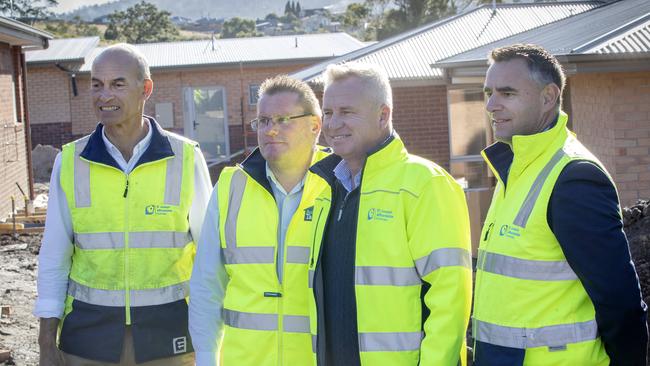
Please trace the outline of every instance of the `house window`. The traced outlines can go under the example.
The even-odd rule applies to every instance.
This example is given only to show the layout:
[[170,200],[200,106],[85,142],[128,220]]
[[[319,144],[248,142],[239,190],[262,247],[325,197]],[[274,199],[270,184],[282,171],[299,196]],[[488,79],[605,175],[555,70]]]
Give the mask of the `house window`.
[[476,85],[448,89],[448,96],[450,127],[450,148],[451,152],[450,163],[451,174],[462,182],[467,189],[491,187],[493,179],[486,164],[480,154],[492,139],[491,129],[488,123],[485,109],[484,94],[481,86]]
[[256,105],[258,100],[258,93],[260,85],[258,84],[250,84],[249,87],[249,105]]

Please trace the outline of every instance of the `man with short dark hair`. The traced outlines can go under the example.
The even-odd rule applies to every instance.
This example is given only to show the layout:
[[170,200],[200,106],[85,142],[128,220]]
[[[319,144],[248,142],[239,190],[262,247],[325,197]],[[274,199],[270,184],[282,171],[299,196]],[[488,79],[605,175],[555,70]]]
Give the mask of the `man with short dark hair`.
[[45,231],[39,258],[38,293],[34,314],[40,318],[40,365],[132,365],[136,364],[180,366],[195,363],[187,325],[189,281],[195,250],[194,238],[199,235],[210,186],[210,179],[206,164],[197,143],[164,130],[153,118],[143,115],[144,105],[154,88],[147,61],[134,46],[119,44],[104,49],[92,63],[90,90],[94,111],[99,123],[92,134],[64,146],[53,167]]
[[240,165],[223,169],[210,199],[191,281],[190,328],[199,366],[216,366],[218,346],[222,366],[310,366],[312,362],[307,301],[307,274],[311,248],[311,222],[314,218],[314,199],[325,186],[307,169],[329,153],[316,146],[321,128],[321,113],[318,101],[310,87],[304,82],[284,76],[278,76],[267,80],[260,86],[257,115],[250,125],[257,133],[259,147]]
[[548,51],[537,46],[520,44],[492,50],[484,86],[486,105],[497,142],[484,150],[483,155],[498,181],[482,233],[478,256],[472,329],[475,342],[474,356],[476,366],[507,365],[591,366],[606,365],[628,365],[645,366],[647,341],[646,310],[624,232],[616,188],[604,165],[581,144],[567,128],[568,117],[560,108],[565,76],[559,63]]

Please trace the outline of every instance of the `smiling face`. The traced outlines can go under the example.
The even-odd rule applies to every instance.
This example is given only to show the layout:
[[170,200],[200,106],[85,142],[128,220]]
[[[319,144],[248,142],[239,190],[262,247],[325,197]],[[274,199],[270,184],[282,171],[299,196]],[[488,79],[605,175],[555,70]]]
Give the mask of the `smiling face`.
[[142,81],[138,80],[138,65],[134,58],[126,52],[113,51],[100,55],[93,64],[91,74],[91,93],[94,112],[97,118],[108,129],[140,123],[143,113],[144,103],[151,93],[152,89],[152,82],[148,79]]
[[[280,167],[301,164],[310,159],[318,136],[320,132],[320,120],[318,116],[306,116],[290,120],[282,125],[271,123],[267,126],[259,128],[257,132],[258,142],[262,155],[270,165]],[[264,117],[268,118],[294,116],[305,114],[305,110],[299,101],[299,95],[294,92],[279,92],[271,95],[263,94],[258,101],[258,118]]]
[[390,108],[377,102],[365,89],[365,85],[361,79],[355,76],[351,76],[340,80],[335,81],[326,88],[323,98],[323,132],[328,145],[332,147],[335,153],[343,158],[353,169],[362,165],[369,151],[385,140],[390,132],[388,121],[390,113]]
[[488,69],[484,86],[486,101],[486,109],[489,115],[496,140],[508,143],[512,143],[512,137],[516,135],[531,135],[542,131],[554,120],[556,113],[556,103],[559,92],[559,88],[553,84],[543,86],[531,78],[529,69],[525,60],[520,58],[515,58],[511,60],[493,63]]

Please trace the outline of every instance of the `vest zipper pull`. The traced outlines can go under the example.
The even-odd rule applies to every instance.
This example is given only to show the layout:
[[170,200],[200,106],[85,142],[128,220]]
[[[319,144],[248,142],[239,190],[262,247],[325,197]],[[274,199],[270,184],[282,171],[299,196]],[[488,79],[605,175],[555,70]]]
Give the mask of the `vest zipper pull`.
[[488,238],[490,231],[494,224],[495,223],[490,223],[483,239],[483,241],[486,241]]
[[128,193],[128,188],[129,182],[127,178],[126,183],[126,184],[124,192],[123,197],[126,198]]
[[342,216],[343,210],[343,208],[340,208],[338,214],[337,221],[340,221]]

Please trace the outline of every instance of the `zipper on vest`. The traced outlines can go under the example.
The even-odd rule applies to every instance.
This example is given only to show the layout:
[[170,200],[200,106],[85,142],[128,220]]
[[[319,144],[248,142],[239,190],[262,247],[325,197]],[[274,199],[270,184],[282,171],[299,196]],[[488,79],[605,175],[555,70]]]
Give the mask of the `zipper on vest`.
[[341,220],[344,209],[348,200],[348,198],[351,192],[349,191],[348,191],[345,196],[338,213],[337,220],[338,221],[340,221]]
[[127,197],[129,184],[128,175],[127,176],[126,183],[124,192],[123,197],[125,198]]
[[489,234],[491,230],[494,225],[494,223],[490,223],[488,227],[484,236],[483,241],[487,241],[487,240],[489,236]]
[[125,266],[124,270],[125,286],[125,310],[126,324],[131,326],[130,301],[130,294],[129,271],[129,254],[128,256],[129,248],[129,208],[127,195],[128,191],[129,174],[125,173],[126,181],[124,196],[125,200],[126,200],[125,205],[124,239],[124,262]]

